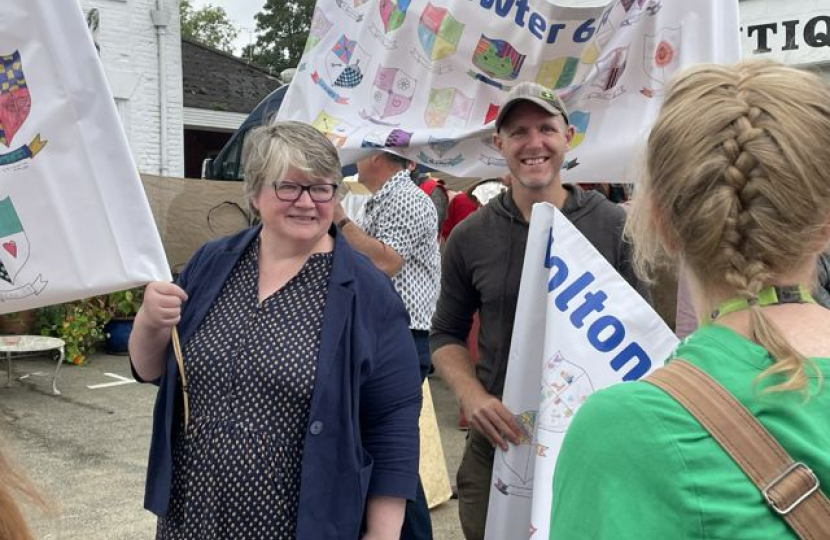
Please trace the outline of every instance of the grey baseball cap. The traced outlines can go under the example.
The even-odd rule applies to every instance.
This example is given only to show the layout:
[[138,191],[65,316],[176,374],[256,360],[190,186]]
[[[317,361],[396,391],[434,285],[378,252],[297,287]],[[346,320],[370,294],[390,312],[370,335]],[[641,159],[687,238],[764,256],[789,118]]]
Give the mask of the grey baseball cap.
[[518,84],[507,94],[506,99],[499,111],[495,123],[497,132],[501,127],[510,110],[518,103],[522,101],[528,101],[537,105],[551,114],[555,116],[562,116],[566,124],[569,124],[567,110],[561,98],[552,90],[534,82],[523,82]]

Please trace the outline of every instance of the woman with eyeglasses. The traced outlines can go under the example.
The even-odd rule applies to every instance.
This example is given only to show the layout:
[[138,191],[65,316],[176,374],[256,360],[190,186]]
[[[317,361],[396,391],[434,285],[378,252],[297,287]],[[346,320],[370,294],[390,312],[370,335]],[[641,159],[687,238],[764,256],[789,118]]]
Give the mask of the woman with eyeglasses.
[[[414,498],[418,475],[418,419],[421,402],[418,360],[409,330],[407,314],[389,279],[364,258],[353,251],[332,224],[334,199],[342,179],[337,151],[321,133],[307,124],[277,121],[252,131],[244,144],[245,191],[250,210],[260,218],[261,225],[203,246],[196,252],[175,284],[159,282],[149,284],[130,339],[131,360],[136,377],[160,385],[155,411],[144,506],[158,515],[157,539],[398,539],[407,498]],[[184,375],[183,379],[171,343],[171,331],[175,326],[180,337]]]

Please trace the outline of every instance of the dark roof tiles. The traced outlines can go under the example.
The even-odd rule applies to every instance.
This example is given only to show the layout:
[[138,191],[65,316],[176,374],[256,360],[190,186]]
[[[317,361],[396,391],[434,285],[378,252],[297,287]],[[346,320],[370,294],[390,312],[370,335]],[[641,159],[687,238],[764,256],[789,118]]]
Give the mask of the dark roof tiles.
[[263,68],[249,64],[242,59],[187,38],[182,38],[183,90],[184,107],[249,114],[261,100],[282,84],[278,77],[271,75]]

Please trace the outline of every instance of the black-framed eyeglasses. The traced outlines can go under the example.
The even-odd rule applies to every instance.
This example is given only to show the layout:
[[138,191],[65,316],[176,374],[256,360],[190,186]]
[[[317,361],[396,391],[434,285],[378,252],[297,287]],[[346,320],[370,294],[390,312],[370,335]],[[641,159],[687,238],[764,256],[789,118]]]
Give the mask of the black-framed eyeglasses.
[[331,201],[334,197],[338,184],[328,183],[315,184],[306,186],[290,182],[281,182],[273,185],[275,193],[278,199],[287,202],[295,202],[301,197],[304,191],[308,192],[312,201],[318,203],[323,203]]

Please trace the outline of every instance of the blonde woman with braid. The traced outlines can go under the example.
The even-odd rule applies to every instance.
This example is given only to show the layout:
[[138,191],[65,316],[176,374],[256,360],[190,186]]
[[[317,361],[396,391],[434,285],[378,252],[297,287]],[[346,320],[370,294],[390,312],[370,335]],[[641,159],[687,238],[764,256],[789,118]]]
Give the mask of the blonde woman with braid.
[[[685,266],[696,312],[704,315],[700,328],[680,344],[673,356],[692,363],[721,384],[759,420],[792,457],[813,470],[825,495],[830,488],[830,393],[822,381],[830,377],[830,312],[811,300],[817,258],[830,240],[830,92],[819,76],[771,63],[744,62],[734,65],[699,65],[679,76],[667,92],[663,107],[648,140],[647,172],[637,194],[627,230],[634,242],[636,263],[642,271],[653,271],[662,261],[680,259]],[[757,540],[797,538],[733,460],[679,403],[648,382],[630,382],[595,393],[581,408],[569,430],[556,466],[550,539],[702,539]]]

